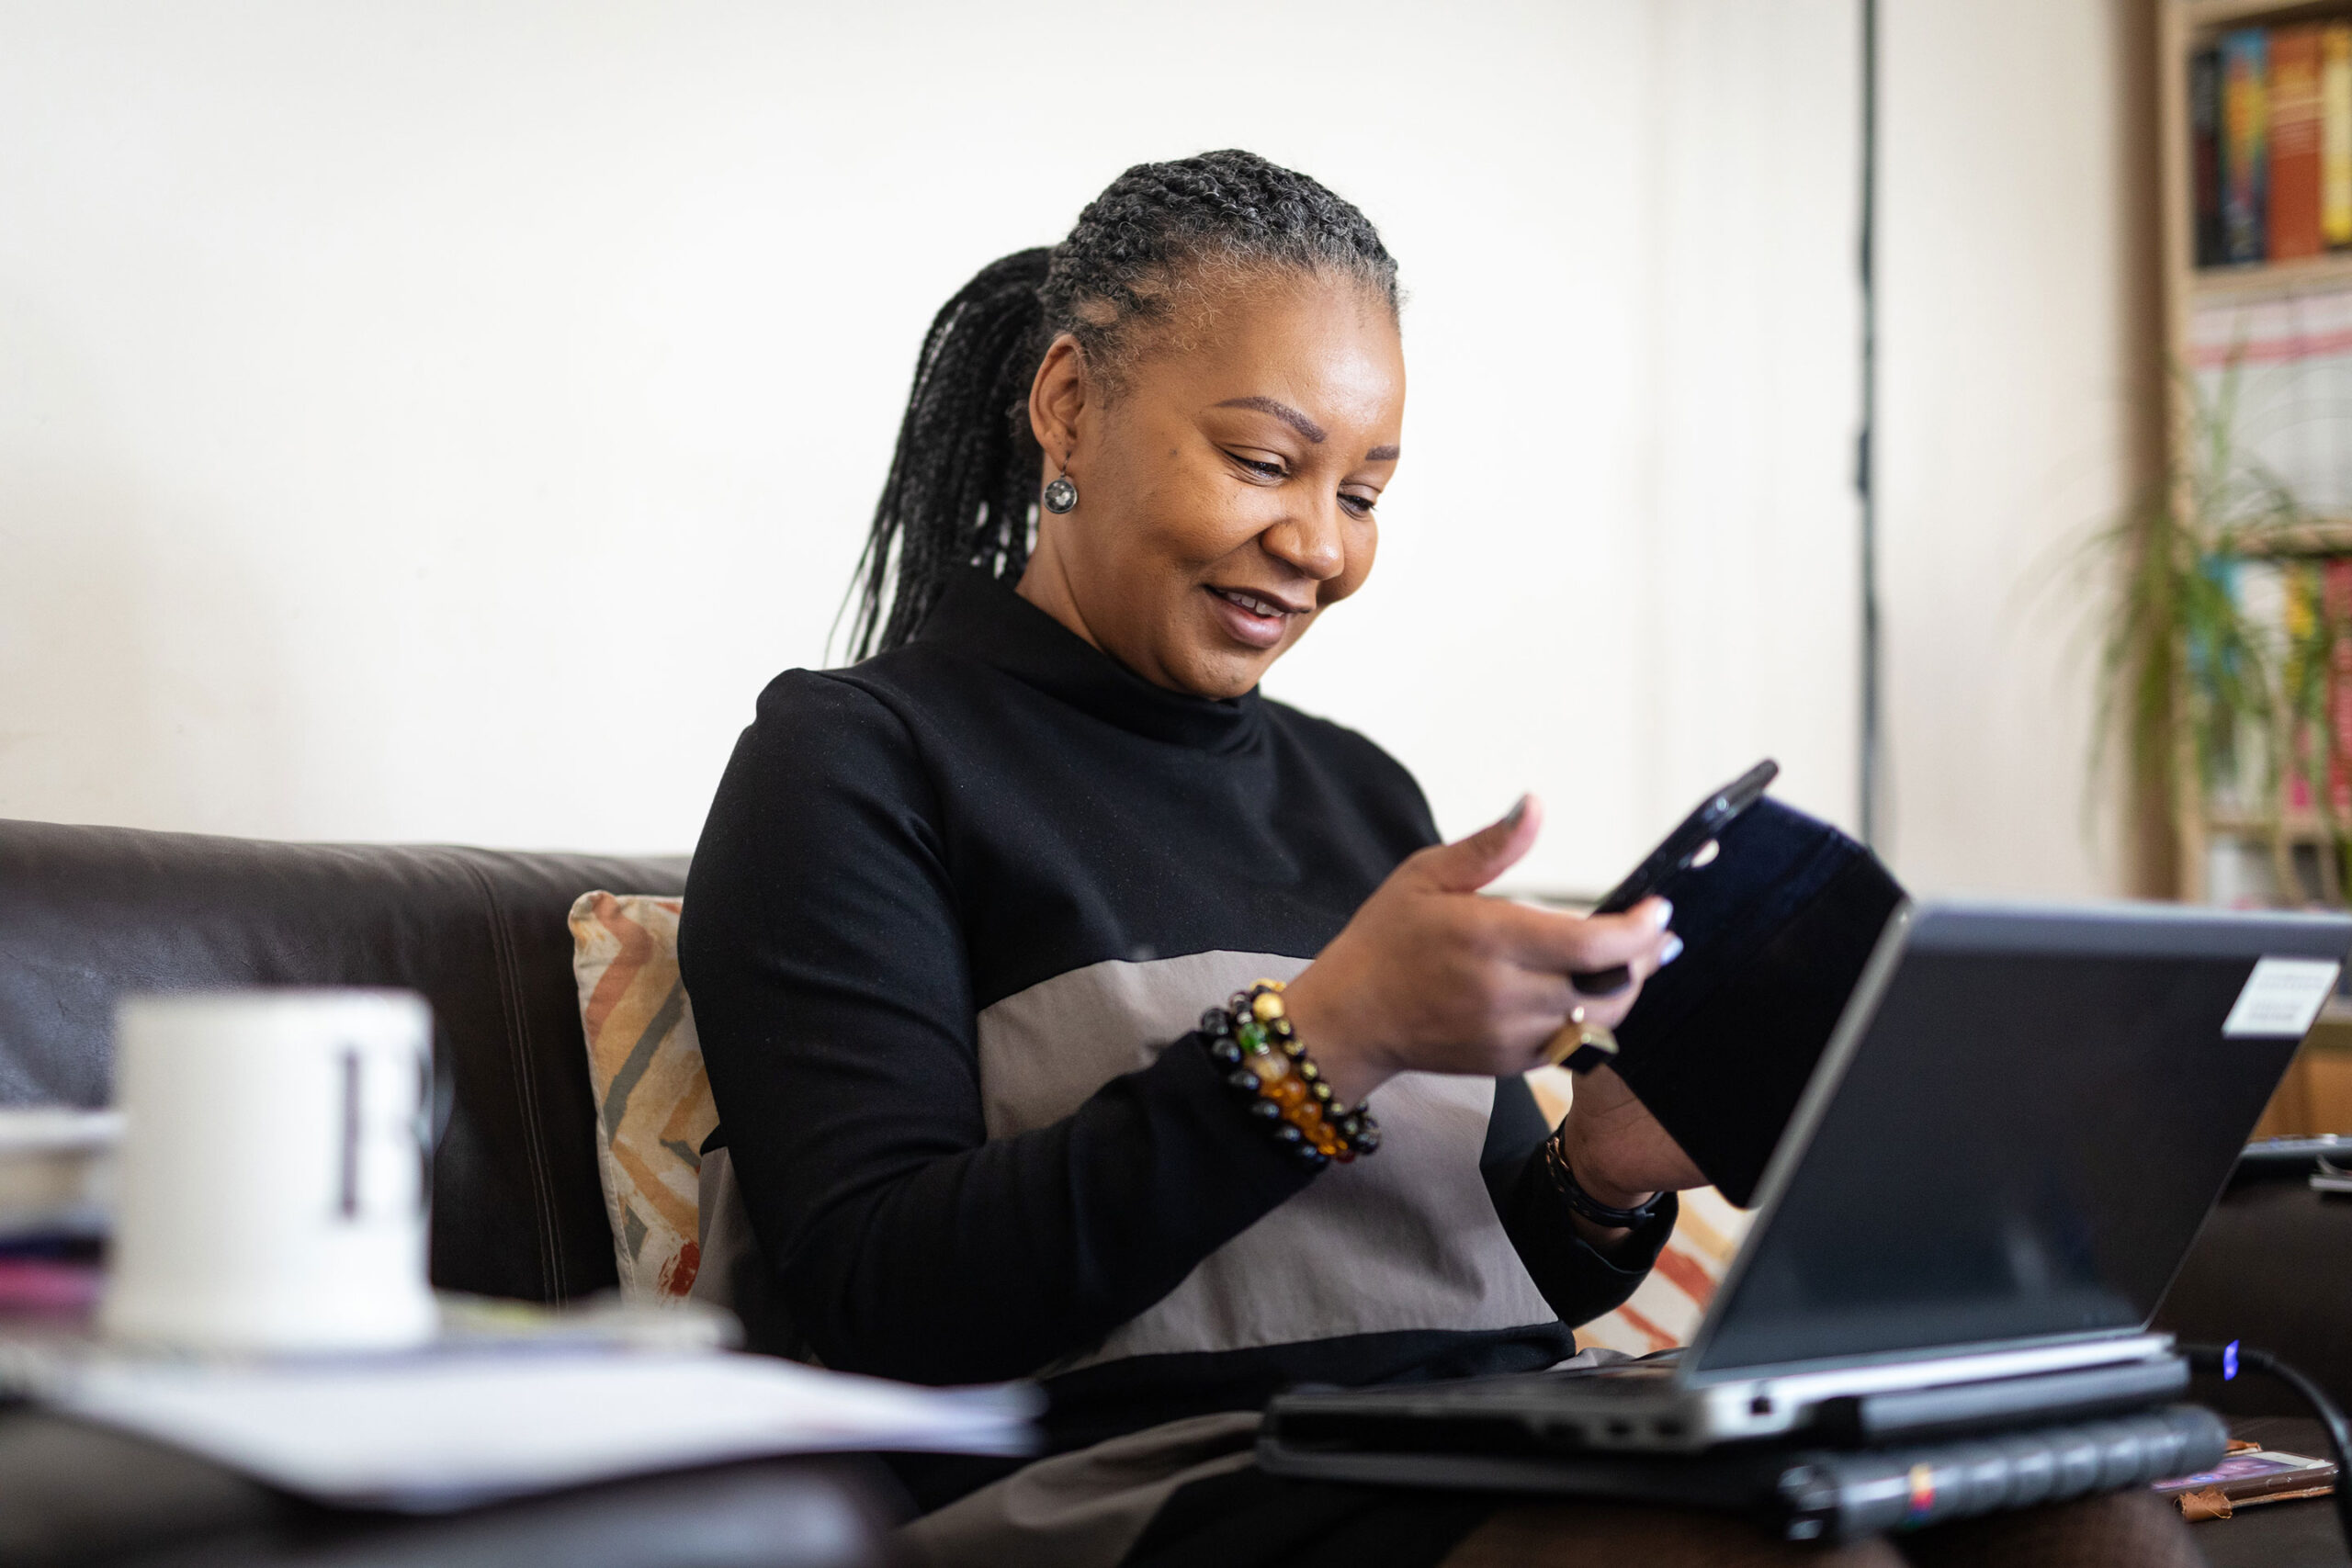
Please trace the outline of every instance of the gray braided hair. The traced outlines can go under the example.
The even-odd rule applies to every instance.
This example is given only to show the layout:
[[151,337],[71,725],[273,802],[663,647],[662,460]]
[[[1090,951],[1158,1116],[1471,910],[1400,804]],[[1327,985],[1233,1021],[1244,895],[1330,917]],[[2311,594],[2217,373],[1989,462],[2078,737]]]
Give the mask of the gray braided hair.
[[1129,168],[1082,210],[1070,234],[1057,246],[1022,251],[987,265],[937,313],[922,345],[896,450],[857,572],[852,657],[887,650],[910,640],[956,569],[979,565],[1002,581],[1017,580],[1028,560],[1042,455],[1029,427],[1026,398],[1046,348],[1063,332],[1076,337],[1091,368],[1115,388],[1151,332],[1166,327],[1189,285],[1215,268],[1334,274],[1368,287],[1395,312],[1399,301],[1396,263],[1362,211],[1311,178],[1246,152],[1229,150]]

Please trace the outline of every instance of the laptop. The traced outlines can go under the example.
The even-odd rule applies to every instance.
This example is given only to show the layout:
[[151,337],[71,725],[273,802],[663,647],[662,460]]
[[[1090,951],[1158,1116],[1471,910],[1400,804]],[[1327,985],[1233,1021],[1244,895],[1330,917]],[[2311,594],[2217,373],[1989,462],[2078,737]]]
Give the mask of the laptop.
[[2035,907],[1904,902],[1888,919],[1760,1181],[1754,1222],[1688,1348],[1607,1366],[1355,1390],[1298,1390],[1273,1401],[1260,1439],[1261,1463],[1278,1473],[1450,1485],[1518,1484],[1498,1469],[1545,1455],[1685,1455],[1764,1438],[1858,1447],[2146,1408],[2184,1390],[2188,1367],[2150,1320],[2299,1044],[2335,987],[2352,935],[2346,915],[2225,911],[2173,906]]

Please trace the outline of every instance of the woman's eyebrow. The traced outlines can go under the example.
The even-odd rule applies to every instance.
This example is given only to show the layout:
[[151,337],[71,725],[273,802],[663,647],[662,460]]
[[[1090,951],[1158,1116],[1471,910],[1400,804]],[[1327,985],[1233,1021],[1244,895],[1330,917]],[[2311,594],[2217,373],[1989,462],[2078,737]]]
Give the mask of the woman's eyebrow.
[[1366,455],[1366,461],[1390,461],[1397,459],[1401,454],[1397,445],[1382,445],[1371,448]]
[[1227,400],[1214,406],[1224,408],[1247,408],[1268,413],[1288,423],[1312,443],[1322,444],[1328,435],[1321,426],[1301,412],[1270,397],[1252,395]]

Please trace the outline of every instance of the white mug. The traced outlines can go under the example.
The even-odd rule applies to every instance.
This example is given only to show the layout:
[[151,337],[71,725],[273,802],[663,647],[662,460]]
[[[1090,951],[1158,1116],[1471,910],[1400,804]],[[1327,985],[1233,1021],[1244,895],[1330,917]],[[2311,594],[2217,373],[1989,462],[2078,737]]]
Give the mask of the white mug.
[[306,1352],[398,1348],[430,1339],[437,1320],[426,1274],[428,1186],[424,1141],[431,1091],[431,1010],[420,996],[389,989],[283,989],[139,997],[117,1009],[116,1094],[125,1120],[102,1329],[123,1341],[198,1350]]

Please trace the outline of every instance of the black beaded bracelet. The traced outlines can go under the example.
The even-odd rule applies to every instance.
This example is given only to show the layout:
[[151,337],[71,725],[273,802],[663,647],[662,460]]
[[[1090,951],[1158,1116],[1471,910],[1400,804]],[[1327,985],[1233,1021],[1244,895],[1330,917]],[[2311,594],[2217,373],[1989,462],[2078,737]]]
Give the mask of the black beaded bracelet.
[[1577,1179],[1561,1138],[1556,1135],[1546,1142],[1545,1159],[1558,1190],[1572,1211],[1582,1218],[1605,1228],[1638,1228],[1654,1219],[1669,1196],[1664,1190],[1654,1194],[1645,1203],[1631,1208],[1618,1208],[1604,1204],[1589,1193]]
[[1262,1122],[1277,1143],[1291,1149],[1303,1165],[1317,1171],[1335,1160],[1345,1163],[1377,1151],[1380,1140],[1377,1123],[1363,1107],[1350,1108],[1339,1101],[1298,1038],[1284,1010],[1281,982],[1262,979],[1247,991],[1236,993],[1227,1008],[1206,1010],[1199,1024],[1212,1059],[1226,1071],[1227,1085],[1248,1103],[1249,1113]]

